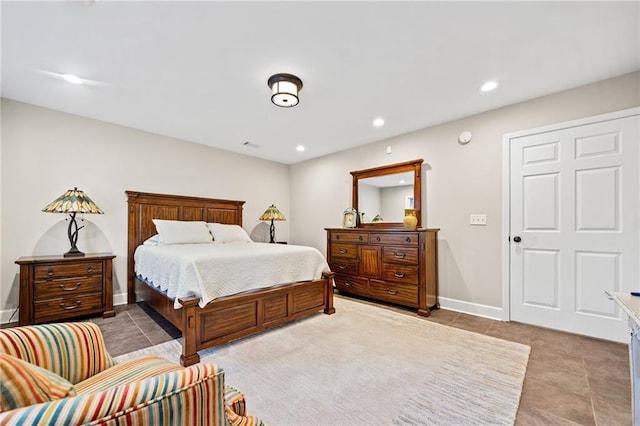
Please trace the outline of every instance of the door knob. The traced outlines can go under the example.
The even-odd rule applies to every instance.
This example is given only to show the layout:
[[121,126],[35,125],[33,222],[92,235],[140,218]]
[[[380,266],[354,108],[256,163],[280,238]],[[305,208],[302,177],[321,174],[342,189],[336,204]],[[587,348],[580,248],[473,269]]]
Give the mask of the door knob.
[[521,237],[519,236],[515,236],[513,239],[513,241],[517,243],[521,242]]

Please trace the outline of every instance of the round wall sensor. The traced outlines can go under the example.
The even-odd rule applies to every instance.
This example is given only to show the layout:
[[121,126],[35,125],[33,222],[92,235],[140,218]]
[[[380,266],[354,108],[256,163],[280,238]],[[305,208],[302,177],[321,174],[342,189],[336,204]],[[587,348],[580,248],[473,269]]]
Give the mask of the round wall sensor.
[[472,138],[472,133],[469,131],[465,131],[459,134],[458,141],[462,144],[466,144],[470,142]]

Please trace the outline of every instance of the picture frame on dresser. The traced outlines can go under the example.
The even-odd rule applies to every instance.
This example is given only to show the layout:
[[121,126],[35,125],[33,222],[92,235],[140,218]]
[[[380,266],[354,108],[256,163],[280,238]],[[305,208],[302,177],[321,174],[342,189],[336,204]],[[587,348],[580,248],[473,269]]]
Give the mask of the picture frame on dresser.
[[355,209],[351,208],[347,208],[343,213],[343,218],[342,225],[343,223],[343,228],[355,228],[357,224],[357,219],[356,217],[357,213]]

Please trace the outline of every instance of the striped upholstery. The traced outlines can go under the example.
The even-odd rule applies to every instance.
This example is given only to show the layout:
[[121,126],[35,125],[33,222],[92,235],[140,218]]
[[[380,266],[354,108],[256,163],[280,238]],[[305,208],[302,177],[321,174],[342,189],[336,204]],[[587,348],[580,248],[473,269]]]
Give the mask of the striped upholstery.
[[225,386],[225,410],[228,422],[233,426],[256,426],[263,425],[263,422],[258,418],[251,416],[246,416],[246,403],[244,395],[236,389],[230,386]]
[[10,328],[0,330],[0,352],[9,354],[55,373],[74,384],[94,375],[114,365],[114,361],[107,352],[103,338],[98,326],[92,323],[62,323]]
[[160,425],[222,425],[226,421],[223,405],[217,395],[222,395],[223,372],[214,365],[208,364],[199,364],[188,368],[102,391],[32,406],[25,409],[13,410],[0,415],[0,425],[31,425],[36,424],[59,425],[95,424]]
[[90,323],[67,323],[36,326],[19,327],[0,330],[0,353],[10,354],[59,374],[75,385],[76,396],[72,396],[8,411],[0,412],[0,425],[115,425],[262,426],[262,420],[245,415],[246,406],[243,394],[234,389],[224,387],[224,370],[212,364],[198,364],[185,368],[156,357],[140,357],[117,365],[107,353],[101,333],[98,327]]
[[81,382],[74,387],[78,395],[105,390],[109,388],[149,378],[161,374],[183,370],[183,367],[177,364],[169,362],[162,358],[153,356],[146,356],[136,358],[120,363]]
[[225,386],[224,392],[225,404],[234,413],[241,416],[244,416],[246,412],[246,404],[244,394],[234,388],[230,386]]
[[0,412],[44,402],[55,400],[75,395],[74,386],[60,376],[15,357],[7,354],[0,353]]

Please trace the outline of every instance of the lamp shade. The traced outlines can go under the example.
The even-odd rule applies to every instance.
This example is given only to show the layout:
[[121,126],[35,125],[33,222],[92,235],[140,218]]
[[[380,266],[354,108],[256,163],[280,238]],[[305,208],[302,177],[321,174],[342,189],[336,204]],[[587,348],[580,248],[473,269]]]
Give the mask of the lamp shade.
[[268,85],[272,91],[271,101],[276,105],[282,107],[291,107],[296,106],[299,102],[299,92],[302,88],[302,81],[296,76],[289,74],[275,74],[268,79]]
[[269,220],[282,221],[287,219],[284,216],[273,203],[261,216],[258,220]]
[[95,214],[104,214],[104,212],[82,191],[75,188],[73,190],[69,190],[42,209],[43,212],[58,213],[72,213]]

